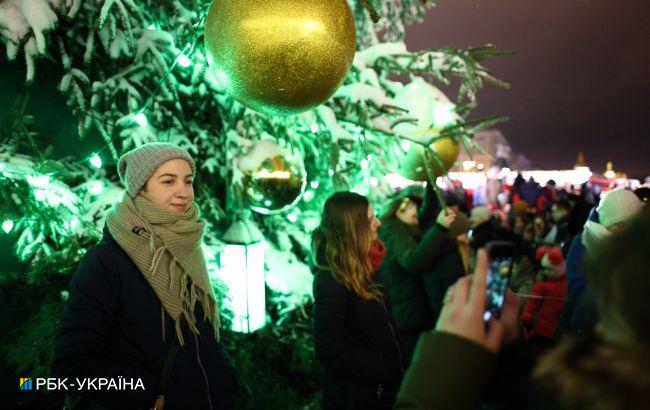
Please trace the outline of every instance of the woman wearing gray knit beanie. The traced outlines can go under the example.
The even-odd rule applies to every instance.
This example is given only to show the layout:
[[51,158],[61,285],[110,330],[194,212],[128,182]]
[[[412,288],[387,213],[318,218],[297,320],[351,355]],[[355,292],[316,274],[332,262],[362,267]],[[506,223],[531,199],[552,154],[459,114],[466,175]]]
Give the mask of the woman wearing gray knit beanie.
[[[205,225],[194,199],[193,180],[196,169],[194,161],[186,150],[170,143],[149,143],[127,152],[118,161],[118,175],[128,190],[107,216],[102,241],[87,252],[70,284],[70,295],[65,304],[56,341],[52,369],[55,376],[71,380],[88,381],[66,399],[75,408],[162,409],[213,409],[232,408],[236,372],[219,340],[219,313],[208,275],[201,245]],[[107,380],[103,388],[95,389],[92,380]]]

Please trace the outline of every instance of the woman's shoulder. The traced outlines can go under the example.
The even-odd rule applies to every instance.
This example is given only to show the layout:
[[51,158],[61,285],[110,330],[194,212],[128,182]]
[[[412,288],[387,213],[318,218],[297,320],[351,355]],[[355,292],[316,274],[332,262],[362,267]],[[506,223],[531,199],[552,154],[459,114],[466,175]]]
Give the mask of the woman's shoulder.
[[96,259],[113,258],[126,256],[126,253],[112,237],[104,235],[104,236],[98,243],[93,246],[89,248],[83,258]]
[[131,266],[132,262],[128,255],[111,236],[105,234],[99,242],[88,249],[82,258],[79,267],[79,271],[91,271],[95,272],[99,270],[106,272],[109,271],[122,271],[124,266]]
[[315,271],[313,286],[314,297],[325,296],[345,296],[348,292],[344,285],[335,278],[333,272],[325,269],[317,268]]

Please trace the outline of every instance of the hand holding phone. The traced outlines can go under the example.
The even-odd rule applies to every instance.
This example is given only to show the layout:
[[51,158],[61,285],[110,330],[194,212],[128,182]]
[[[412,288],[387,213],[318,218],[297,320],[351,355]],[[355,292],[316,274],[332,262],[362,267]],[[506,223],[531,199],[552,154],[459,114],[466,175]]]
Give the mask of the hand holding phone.
[[486,250],[488,254],[488,267],[486,279],[486,302],[483,318],[484,322],[488,322],[493,318],[499,319],[506,297],[506,292],[511,276],[515,250],[514,244],[510,242],[500,241],[493,241],[486,244]]
[[493,316],[490,320],[490,326],[486,326],[484,319],[487,303],[487,275],[490,261],[486,250],[480,248],[475,271],[472,276],[466,276],[460,279],[448,290],[440,316],[436,326],[436,330],[453,334],[474,342],[495,353],[499,350],[503,342],[508,342],[517,337],[517,326],[518,300],[512,292],[504,292],[506,301],[505,306],[501,305],[503,309],[502,319],[500,320]]

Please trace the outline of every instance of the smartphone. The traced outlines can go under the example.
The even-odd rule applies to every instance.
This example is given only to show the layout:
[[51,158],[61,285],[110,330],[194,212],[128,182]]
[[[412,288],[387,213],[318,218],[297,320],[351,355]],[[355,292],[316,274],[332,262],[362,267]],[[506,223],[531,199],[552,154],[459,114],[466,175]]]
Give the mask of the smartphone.
[[511,275],[515,251],[515,247],[512,242],[502,241],[493,241],[486,244],[486,249],[489,259],[489,264],[486,279],[486,306],[483,318],[486,323],[492,318],[499,318],[505,299],[505,293],[509,283]]

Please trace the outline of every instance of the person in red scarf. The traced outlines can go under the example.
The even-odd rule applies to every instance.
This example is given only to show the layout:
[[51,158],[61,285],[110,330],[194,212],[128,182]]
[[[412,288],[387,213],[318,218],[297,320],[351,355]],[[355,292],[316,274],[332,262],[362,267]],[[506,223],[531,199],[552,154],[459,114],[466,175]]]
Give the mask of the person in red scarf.
[[314,298],[313,331],[316,355],[326,368],[327,374],[323,395],[323,409],[391,409],[404,372],[404,363],[399,342],[393,325],[387,298],[379,286],[375,273],[380,266],[387,250],[377,237],[377,228],[381,225],[366,197],[350,192],[337,192],[325,202],[321,223],[312,235],[312,259],[315,269],[313,288]]

